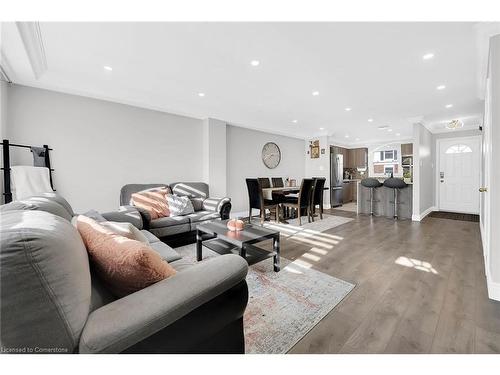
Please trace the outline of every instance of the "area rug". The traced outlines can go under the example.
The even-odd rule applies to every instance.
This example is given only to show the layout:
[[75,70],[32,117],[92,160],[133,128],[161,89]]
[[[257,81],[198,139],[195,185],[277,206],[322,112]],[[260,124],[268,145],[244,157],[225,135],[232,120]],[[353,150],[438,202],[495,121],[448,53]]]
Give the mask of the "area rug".
[[[355,285],[307,267],[307,263],[298,259],[293,262],[281,257],[282,270],[277,273],[273,271],[272,258],[253,265],[249,269],[247,280],[249,291],[249,301],[244,317],[245,339],[246,353],[259,354],[283,354],[287,352],[341,301],[353,289]],[[174,249],[182,255],[184,260],[195,263],[195,244]],[[212,257],[219,255],[203,246],[203,261]]]

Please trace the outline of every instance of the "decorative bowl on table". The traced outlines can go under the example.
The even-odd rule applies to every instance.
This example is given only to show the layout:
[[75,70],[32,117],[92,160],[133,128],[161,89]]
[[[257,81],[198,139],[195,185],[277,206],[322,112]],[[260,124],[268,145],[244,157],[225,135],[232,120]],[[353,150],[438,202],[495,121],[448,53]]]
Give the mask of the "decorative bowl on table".
[[240,231],[244,229],[245,224],[242,220],[236,219],[232,219],[227,222],[227,228],[231,231]]

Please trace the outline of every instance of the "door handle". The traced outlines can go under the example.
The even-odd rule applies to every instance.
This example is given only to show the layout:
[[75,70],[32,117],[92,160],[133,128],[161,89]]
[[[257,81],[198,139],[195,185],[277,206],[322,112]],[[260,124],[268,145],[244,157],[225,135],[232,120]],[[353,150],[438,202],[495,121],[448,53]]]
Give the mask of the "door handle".
[[487,192],[488,191],[487,187],[480,187],[479,190],[479,192],[484,193],[482,192]]

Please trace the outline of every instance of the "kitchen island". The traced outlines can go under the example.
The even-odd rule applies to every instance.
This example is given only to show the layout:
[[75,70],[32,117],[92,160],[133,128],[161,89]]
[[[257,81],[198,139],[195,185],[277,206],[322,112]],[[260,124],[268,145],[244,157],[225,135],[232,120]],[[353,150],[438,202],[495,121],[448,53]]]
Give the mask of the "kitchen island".
[[[394,214],[394,189],[393,189],[383,186],[373,189],[373,208],[374,216],[380,216],[389,218],[393,218]],[[412,219],[412,197],[413,187],[410,182],[407,187],[398,191],[398,217],[401,219]],[[359,180],[358,184],[357,195],[357,214],[370,214],[370,189],[361,185]],[[384,182],[384,178],[378,178],[380,182]]]

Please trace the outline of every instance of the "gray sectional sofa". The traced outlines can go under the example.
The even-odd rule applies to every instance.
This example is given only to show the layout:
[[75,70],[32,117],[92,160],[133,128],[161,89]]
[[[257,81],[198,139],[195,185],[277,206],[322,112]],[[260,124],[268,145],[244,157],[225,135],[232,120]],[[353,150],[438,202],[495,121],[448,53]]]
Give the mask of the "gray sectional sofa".
[[[55,194],[49,193],[0,206],[0,267],[1,317],[0,344],[4,352],[45,353],[244,353],[243,315],[248,301],[248,288],[245,280],[248,267],[244,259],[235,255],[223,255],[194,265],[182,259],[180,255],[150,232],[143,229],[151,246],[176,269],[177,273],[173,276],[123,298],[116,299],[93,272],[93,267],[79,233],[70,222],[74,212],[66,200]],[[102,215],[110,221],[130,222],[141,229],[143,221],[141,214],[131,206]]]
[[191,214],[182,216],[166,217],[153,220],[147,212],[139,208],[138,209],[141,213],[143,221],[143,226],[157,237],[170,244],[176,245],[180,242],[194,242],[196,227],[201,223],[217,219],[228,219],[230,214],[231,206],[230,198],[226,197],[218,198],[210,197],[208,184],[201,182],[175,182],[167,184],[127,184],[121,188],[120,197],[120,206],[129,206],[131,202],[131,197],[133,193],[155,188],[164,187],[170,187],[173,193],[180,196],[188,196],[193,204],[195,212]]

